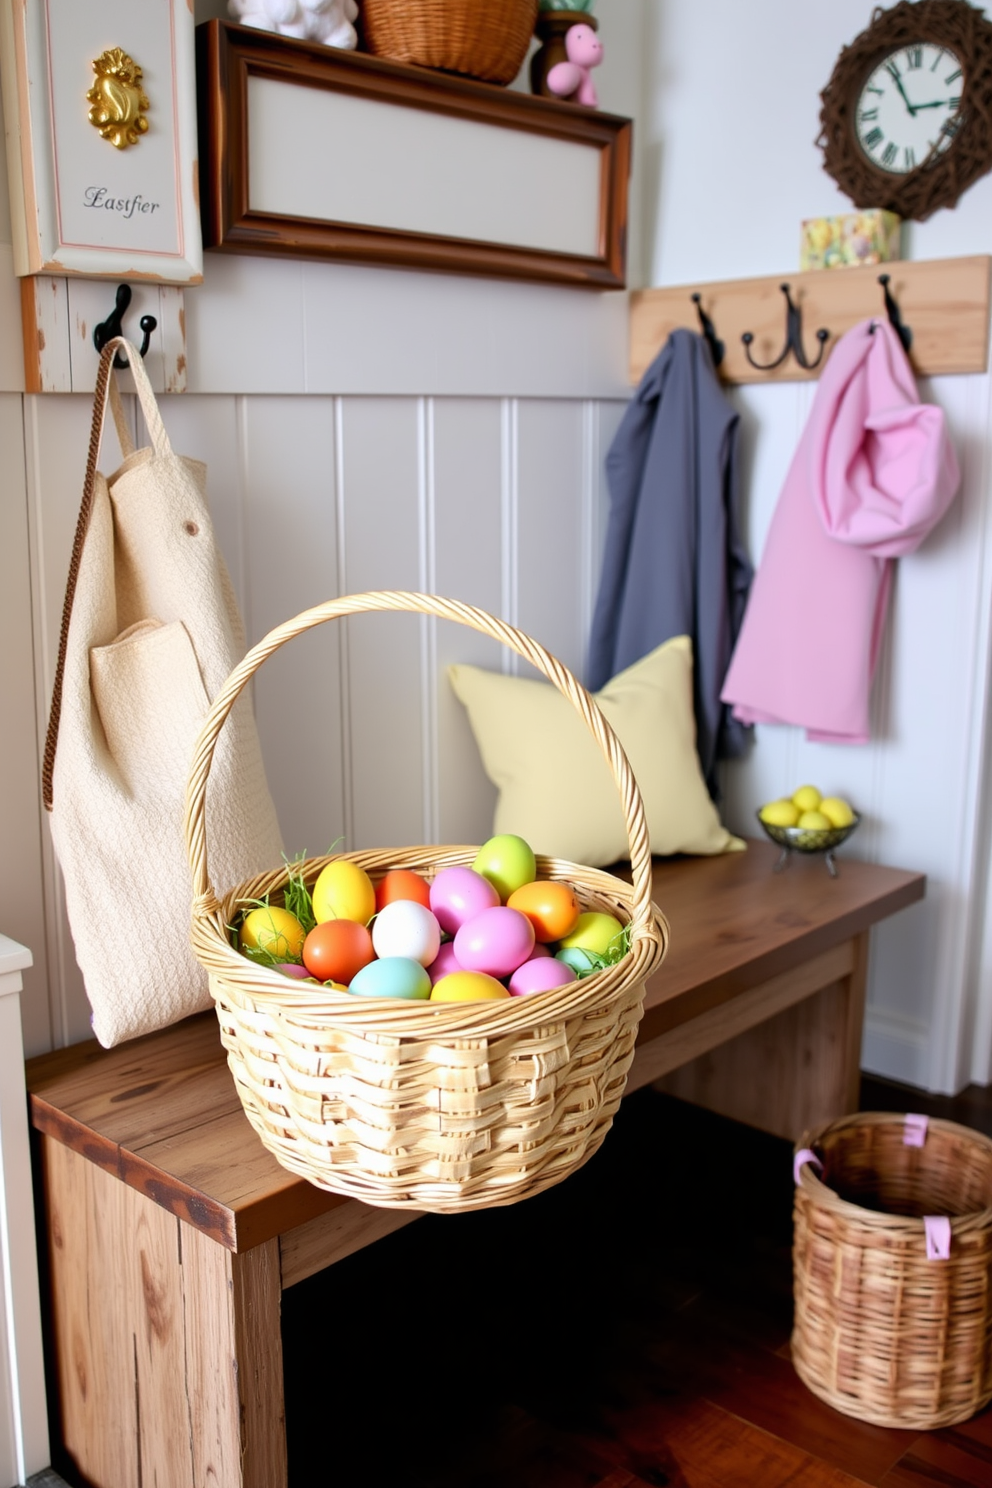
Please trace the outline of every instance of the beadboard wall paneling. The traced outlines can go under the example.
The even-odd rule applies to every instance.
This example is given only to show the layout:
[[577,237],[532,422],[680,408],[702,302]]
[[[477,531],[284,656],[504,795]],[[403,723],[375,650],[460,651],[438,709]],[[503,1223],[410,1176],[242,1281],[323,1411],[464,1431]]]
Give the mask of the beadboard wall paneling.
[[[873,934],[864,1055],[865,1068],[924,1087],[952,1091],[971,1079],[988,1081],[989,1038],[975,1039],[987,1015],[988,981],[980,977],[987,833],[981,786],[986,755],[989,593],[992,565],[987,440],[990,379],[986,376],[939,379],[921,387],[921,396],[943,406],[962,468],[962,486],[947,516],[916,553],[899,560],[872,698],[873,740],[865,747],[811,744],[798,728],[758,727],[749,757],[724,769],[728,823],[738,831],[756,831],[754,812],[762,802],[808,781],[851,798],[864,816],[863,823],[847,851],[875,861],[908,864],[928,873],[928,898]],[[791,454],[804,425],[815,388],[739,389],[732,395],[742,410],[747,478],[746,541],[758,560]],[[840,599],[827,593],[816,600],[828,605]]]
[[[422,681],[423,620],[415,615],[367,614],[342,623],[346,640],[346,807],[342,829],[347,849],[424,841],[426,802],[425,710],[430,706]],[[422,543],[421,497],[423,489],[424,433],[420,399],[344,399],[341,404],[339,465],[341,488],[344,592],[422,588],[425,555]]]
[[[492,614],[504,614],[504,574],[514,571],[512,546],[503,539],[512,529],[504,517],[513,486],[511,466],[512,445],[507,436],[512,420],[512,405],[497,399],[425,399],[426,439],[425,488],[429,562],[426,577],[431,592],[471,602]],[[453,663],[467,663],[495,671],[510,669],[510,655],[496,640],[451,622],[431,622],[428,656],[428,695],[435,698],[432,798],[437,810],[427,840],[448,843],[485,841],[491,829],[496,792],[482,768],[464,709],[447,683],[446,668]]]
[[[35,788],[36,832],[42,846],[42,873],[31,889],[45,905],[45,938],[41,945],[15,921],[4,929],[32,949],[35,965],[25,976],[25,986],[29,993],[40,962],[48,965],[46,1020],[56,1047],[91,1036],[89,1010],[65,915],[61,881],[55,866],[47,819],[40,797],[40,763],[55,673],[61,619],[72,541],[80,505],[93,399],[68,395],[57,397],[31,396],[23,398],[24,422],[25,484],[17,494],[27,513],[30,538],[31,609],[30,618],[35,651],[35,731],[38,763]],[[25,999],[25,1050],[29,1056],[50,1046],[41,1029],[41,1015],[30,996]],[[23,871],[23,843],[16,852],[3,857],[4,879]],[[113,468],[120,456],[113,429],[106,434],[104,468]],[[26,615],[13,633],[24,635]]]
[[[292,399],[264,398],[237,399],[245,562],[240,582],[246,628],[253,643],[285,620],[340,593],[336,405],[333,398]],[[301,635],[267,660],[253,682],[259,731],[287,853],[324,853],[341,834],[344,817],[344,733],[341,655],[344,636],[337,624]]]
[[587,614],[583,583],[590,516],[583,479],[583,458],[587,453],[584,424],[585,404],[558,400],[538,405],[522,402],[516,406],[517,485],[516,489],[517,575],[514,621],[578,674],[582,673],[587,637],[583,627]]

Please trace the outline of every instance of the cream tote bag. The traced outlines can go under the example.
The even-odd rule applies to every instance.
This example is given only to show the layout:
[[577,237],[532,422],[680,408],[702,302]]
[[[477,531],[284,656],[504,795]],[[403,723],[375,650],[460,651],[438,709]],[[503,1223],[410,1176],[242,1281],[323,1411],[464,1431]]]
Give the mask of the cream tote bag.
[[[98,1039],[106,1047],[162,1027],[211,1005],[207,976],[190,949],[191,884],[183,831],[185,790],[194,744],[211,700],[246,650],[243,628],[229,576],[214,537],[205,497],[205,466],[174,454],[139,354],[128,342],[117,338],[104,349],[98,372],[84,491],[70,566],[43,769],[44,801],[64,882],[68,917]],[[238,700],[219,742],[206,805],[207,831],[219,890],[281,864],[282,846],[248,696]],[[116,350],[129,360],[151,445],[135,451],[127,429],[111,366]],[[125,459],[109,480],[96,470],[108,396]]]

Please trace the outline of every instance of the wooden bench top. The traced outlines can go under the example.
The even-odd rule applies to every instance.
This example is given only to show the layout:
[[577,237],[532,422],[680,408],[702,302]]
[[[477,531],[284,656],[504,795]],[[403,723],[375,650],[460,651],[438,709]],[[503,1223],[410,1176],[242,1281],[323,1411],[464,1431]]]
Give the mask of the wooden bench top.
[[[32,1126],[89,1159],[231,1250],[246,1250],[353,1200],[326,1193],[282,1168],[262,1145],[243,1113],[221,1044],[215,1013],[211,1011],[107,1051],[92,1040],[27,1061]],[[714,857],[655,860],[653,897],[670,921],[671,941],[667,959],[648,985],[638,1048],[843,944],[925,895],[924,875],[841,858],[833,879],[820,858],[793,857],[784,873],[772,872],[780,852],[769,842],[753,841],[747,851]]]

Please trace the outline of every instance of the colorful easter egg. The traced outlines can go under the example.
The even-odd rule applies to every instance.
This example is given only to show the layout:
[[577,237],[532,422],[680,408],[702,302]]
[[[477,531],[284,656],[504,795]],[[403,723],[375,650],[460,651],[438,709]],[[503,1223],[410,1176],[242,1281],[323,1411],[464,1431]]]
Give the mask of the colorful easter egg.
[[292,958],[300,955],[306,933],[296,916],[281,906],[260,905],[246,915],[240,928],[239,942],[242,949],[257,950],[268,956]]
[[430,885],[430,907],[444,932],[453,936],[463,924],[485,909],[499,905],[499,892],[485,877],[464,865],[453,865],[441,870]]
[[537,940],[543,942],[558,941],[575,927],[580,915],[581,907],[574,891],[570,885],[557,880],[537,880],[522,886],[510,895],[507,904],[527,916],[532,922]]
[[459,971],[442,978],[435,984],[431,993],[431,1000],[438,1002],[468,1002],[508,998],[510,994],[505,986],[498,980],[484,973],[469,971]]
[[412,900],[421,904],[426,908],[430,908],[430,885],[426,879],[411,870],[395,869],[388,871],[375,885],[375,898],[376,910],[381,912],[385,905],[400,900]]
[[622,949],[623,925],[614,915],[603,912],[585,912],[580,915],[573,930],[561,938],[559,950],[577,947],[604,954]]
[[409,957],[426,967],[436,958],[440,944],[441,932],[437,919],[431,910],[412,900],[398,899],[382,908],[374,919],[371,929],[373,945],[379,958],[398,957]]
[[349,992],[357,996],[404,999],[409,1000],[427,1000],[431,995],[431,984],[429,976],[420,962],[408,957],[392,956],[371,961],[354,976],[349,986]]
[[496,906],[484,910],[461,926],[454,937],[455,956],[464,970],[484,972],[497,978],[508,976],[530,957],[534,946],[534,929],[527,916],[505,906]]
[[375,912],[375,891],[367,872],[347,859],[336,859],[325,866],[316,879],[311,894],[314,917],[318,923],[333,919],[345,919],[366,925]]
[[523,963],[510,977],[508,987],[511,996],[520,996],[553,989],[567,984],[576,979],[576,974],[567,964],[547,955],[534,957]]
[[442,943],[436,956],[430,964],[428,972],[433,985],[442,977],[457,971],[464,970],[460,965],[455,954],[453,941]]
[[319,980],[349,984],[358,971],[374,959],[375,953],[370,932],[365,925],[345,919],[330,919],[316,925],[308,934],[303,945],[303,962],[308,971]]
[[472,865],[473,869],[488,879],[498,891],[501,902],[505,904],[511,893],[535,878],[537,873],[535,856],[530,846],[523,838],[513,834],[499,834],[490,838],[480,849]]

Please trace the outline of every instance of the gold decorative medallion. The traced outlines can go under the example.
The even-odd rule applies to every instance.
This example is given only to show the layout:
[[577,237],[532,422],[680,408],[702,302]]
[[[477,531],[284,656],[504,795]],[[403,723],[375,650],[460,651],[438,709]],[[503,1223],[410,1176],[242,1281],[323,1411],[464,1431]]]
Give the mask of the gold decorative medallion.
[[98,79],[85,96],[92,105],[88,115],[89,122],[118,149],[123,149],[138,142],[140,135],[148,130],[148,122],[143,112],[149,108],[149,100],[141,88],[142,70],[120,47],[106,50],[92,65]]

